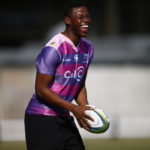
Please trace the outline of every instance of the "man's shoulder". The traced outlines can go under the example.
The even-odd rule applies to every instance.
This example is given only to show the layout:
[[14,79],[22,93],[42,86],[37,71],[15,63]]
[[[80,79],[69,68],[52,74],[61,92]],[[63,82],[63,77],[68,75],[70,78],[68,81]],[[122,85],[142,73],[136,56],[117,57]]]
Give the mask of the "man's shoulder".
[[46,46],[50,46],[55,48],[56,49],[60,46],[62,42],[62,38],[60,33],[59,33],[55,35],[46,43],[45,47]]

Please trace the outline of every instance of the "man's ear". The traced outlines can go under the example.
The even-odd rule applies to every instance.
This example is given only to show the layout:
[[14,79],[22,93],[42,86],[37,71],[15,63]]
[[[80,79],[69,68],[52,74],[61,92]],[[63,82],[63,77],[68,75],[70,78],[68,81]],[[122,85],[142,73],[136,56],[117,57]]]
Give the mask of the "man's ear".
[[70,25],[71,24],[71,20],[70,17],[66,16],[64,19],[64,20],[66,24],[66,25]]

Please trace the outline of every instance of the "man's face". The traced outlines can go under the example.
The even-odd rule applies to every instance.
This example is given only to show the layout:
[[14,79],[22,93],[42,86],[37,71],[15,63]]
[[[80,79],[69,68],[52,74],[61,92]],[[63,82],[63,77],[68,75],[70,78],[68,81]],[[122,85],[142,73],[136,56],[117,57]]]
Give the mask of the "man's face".
[[82,6],[83,7],[77,7],[72,9],[70,16],[70,18],[71,22],[70,27],[73,33],[79,37],[83,37],[87,36],[87,35],[91,21],[91,19],[88,11],[86,7]]

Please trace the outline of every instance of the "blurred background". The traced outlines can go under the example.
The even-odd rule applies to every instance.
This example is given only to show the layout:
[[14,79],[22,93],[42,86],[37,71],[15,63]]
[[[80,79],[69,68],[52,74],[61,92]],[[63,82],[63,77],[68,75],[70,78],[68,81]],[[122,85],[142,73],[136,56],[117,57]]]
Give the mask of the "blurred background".
[[[92,19],[92,24],[87,39],[91,41],[94,45],[95,51],[95,55],[87,77],[87,87],[89,103],[103,109],[109,116],[111,123],[109,130],[106,133],[98,135],[88,133],[82,129],[79,129],[84,139],[93,138],[101,139],[140,138],[146,138],[150,139],[150,8],[149,10],[150,1],[146,0],[98,0],[100,1],[85,0],[89,8]],[[11,1],[1,1],[0,8],[0,141],[24,141],[24,111],[34,91],[35,76],[36,72],[35,64],[35,60],[38,54],[51,37],[57,33],[63,31],[65,27],[61,13],[62,6],[67,0],[42,0],[36,1],[32,0],[28,1],[21,0],[13,0]]]

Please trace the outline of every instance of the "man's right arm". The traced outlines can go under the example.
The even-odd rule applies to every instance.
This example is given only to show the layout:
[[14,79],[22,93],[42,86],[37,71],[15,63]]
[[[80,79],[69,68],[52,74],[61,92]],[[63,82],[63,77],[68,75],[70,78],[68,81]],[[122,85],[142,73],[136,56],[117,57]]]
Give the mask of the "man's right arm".
[[49,84],[51,83],[53,79],[53,75],[49,75],[40,73],[38,72],[36,76],[35,89],[37,95],[46,101],[50,103],[52,103],[56,105],[61,107],[66,108],[66,109],[71,111],[75,105],[70,103],[70,102],[67,101],[62,98],[57,94],[54,92],[49,88]]
[[58,95],[58,94],[54,92],[49,88],[49,84],[51,83],[53,79],[53,75],[49,75],[40,73],[38,72],[36,76],[35,88],[36,92],[37,95],[49,103],[53,103],[53,104],[64,108],[72,112],[76,118],[81,128],[82,127],[86,129],[87,129],[86,125],[86,123],[89,127],[90,125],[86,119],[87,118],[91,119],[90,118],[86,113],[85,115],[85,110],[90,109],[88,106],[83,106],[85,107],[78,105],[76,105],[67,101],[68,100],[65,100]]

